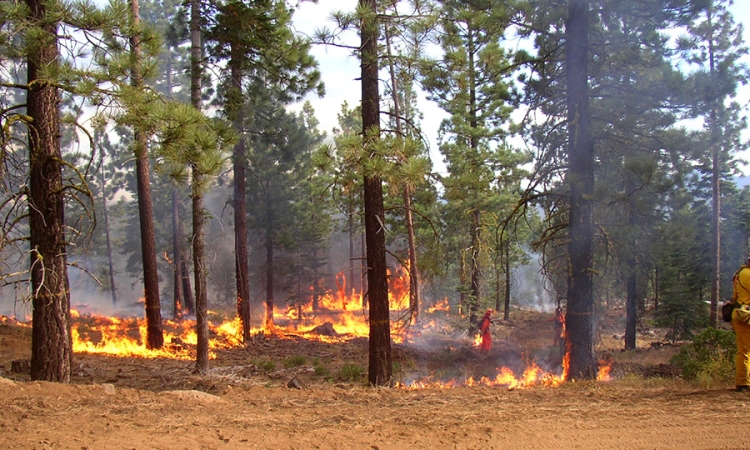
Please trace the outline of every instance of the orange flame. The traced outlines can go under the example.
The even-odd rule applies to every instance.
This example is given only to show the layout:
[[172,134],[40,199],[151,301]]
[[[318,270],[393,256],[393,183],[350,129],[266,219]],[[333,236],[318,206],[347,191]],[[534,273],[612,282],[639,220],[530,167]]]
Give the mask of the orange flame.
[[427,313],[433,313],[437,311],[444,311],[446,312],[450,310],[450,307],[448,298],[447,297],[437,302],[432,306],[431,306],[427,309]]
[[[146,319],[123,319],[93,315],[82,316],[78,311],[73,309],[70,316],[79,324],[72,329],[73,348],[75,352],[99,353],[115,356],[142,357],[165,357],[179,359],[194,359],[194,350],[185,346],[196,346],[195,321],[187,320],[180,322],[164,321],[165,348],[151,351],[145,347],[146,337]],[[283,338],[288,334],[325,342],[336,342],[357,337],[369,337],[369,323],[361,294],[352,289],[350,295],[346,294],[346,277],[341,272],[336,279],[337,289],[335,293],[329,292],[318,298],[318,311],[312,311],[312,289],[307,303],[274,311],[274,329],[265,326],[250,331],[254,334],[274,335]],[[399,343],[406,339],[406,330],[401,328],[398,320],[399,312],[407,308],[409,295],[408,268],[396,270],[397,277],[392,277],[389,298],[390,309],[394,312],[391,329],[392,341]],[[242,333],[241,320],[236,318],[223,323],[209,325],[216,338],[210,341],[210,349],[238,347],[242,345]],[[335,336],[322,335],[314,332],[315,328],[326,324],[331,323]],[[214,358],[215,354],[211,352],[210,357]]]
[[496,369],[498,373],[494,378],[486,377],[482,377],[477,380],[471,377],[462,383],[456,380],[442,381],[436,381],[429,377],[409,384],[396,384],[399,389],[412,390],[429,388],[434,389],[448,389],[461,386],[471,387],[478,386],[505,386],[508,390],[517,389],[525,389],[537,386],[546,387],[556,387],[561,385],[565,381],[562,376],[546,372],[532,361],[518,378],[513,371],[506,367],[501,367]]

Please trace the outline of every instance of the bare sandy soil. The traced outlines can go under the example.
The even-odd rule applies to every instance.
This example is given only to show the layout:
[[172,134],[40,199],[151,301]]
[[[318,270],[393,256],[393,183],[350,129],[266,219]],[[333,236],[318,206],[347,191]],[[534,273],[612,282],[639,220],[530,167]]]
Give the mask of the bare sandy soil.
[[[460,387],[449,389],[425,389],[367,388],[347,367],[366,367],[368,343],[363,338],[330,345],[293,337],[261,339],[249,347],[218,351],[209,376],[195,376],[191,360],[124,358],[76,353],[72,385],[28,381],[28,375],[11,372],[12,362],[30,358],[30,329],[7,322],[0,323],[0,448],[25,449],[232,449],[236,448],[299,449],[689,449],[748,448],[750,392],[736,393],[727,386],[704,389],[670,378],[642,378],[643,373],[671,373],[666,363],[675,350],[667,346],[651,350],[648,342],[638,342],[644,348],[636,353],[620,354],[617,341],[603,339],[602,348],[609,348],[616,362],[613,382],[570,382],[556,388],[534,387],[510,390],[501,386]],[[556,356],[549,348],[553,326],[544,315],[494,325],[495,345],[489,355],[458,343],[454,337],[433,338],[429,345],[394,345],[394,364],[397,376],[406,381],[426,373],[439,378],[452,375],[480,377],[501,363],[513,366],[533,354],[536,360],[551,367]],[[734,431],[726,431],[726,424],[732,422]]]

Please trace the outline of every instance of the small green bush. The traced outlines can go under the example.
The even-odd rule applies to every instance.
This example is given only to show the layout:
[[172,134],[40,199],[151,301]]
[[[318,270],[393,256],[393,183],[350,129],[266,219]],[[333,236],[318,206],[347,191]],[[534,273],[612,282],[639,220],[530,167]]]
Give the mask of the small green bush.
[[313,366],[314,374],[319,377],[323,377],[325,379],[329,379],[330,377],[330,371],[327,367],[320,365],[315,365]]
[[273,371],[275,368],[275,364],[273,361],[266,359],[260,360],[254,359],[250,361],[250,363],[269,372]]
[[305,364],[307,360],[304,356],[300,355],[297,355],[286,358],[283,362],[285,368],[299,367]]
[[704,385],[709,386],[719,382],[731,381],[734,376],[734,358],[736,351],[734,331],[721,330],[712,328],[708,328],[695,337],[692,343],[682,347],[679,353],[672,358],[670,362],[682,369],[684,379],[690,381],[698,381]]
[[362,367],[356,364],[347,364],[342,366],[338,372],[337,377],[339,380],[346,381],[354,382],[361,381],[363,376],[364,370]]

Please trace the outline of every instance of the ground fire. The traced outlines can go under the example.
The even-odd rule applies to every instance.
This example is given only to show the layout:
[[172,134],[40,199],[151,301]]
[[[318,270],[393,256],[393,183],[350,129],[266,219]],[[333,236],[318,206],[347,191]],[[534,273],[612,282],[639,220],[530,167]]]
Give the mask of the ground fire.
[[[72,332],[74,351],[123,357],[164,358],[188,360],[195,358],[196,337],[194,320],[164,321],[165,345],[163,349],[151,350],[145,347],[146,326],[145,319],[108,317],[91,314],[81,314],[76,310],[72,310],[73,323]],[[261,327],[251,329],[254,339],[303,339],[328,343],[335,343],[368,336],[367,311],[360,293],[353,289],[347,292],[345,276],[337,276],[337,289],[319,297],[317,310],[313,311],[312,300],[274,311],[274,330],[266,330]],[[475,352],[475,358],[491,358],[492,340],[490,336],[491,310],[487,312],[474,342],[464,333],[456,336],[448,322],[460,320],[453,315],[447,298],[425,308],[419,325],[409,325],[408,276],[406,271],[399,271],[391,284],[390,303],[392,324],[391,331],[393,343],[407,346],[421,346],[429,332],[449,339],[451,351]],[[530,357],[524,363],[526,367],[517,374],[509,368],[498,364],[495,376],[467,377],[460,379],[439,380],[430,375],[423,375],[408,382],[401,381],[395,385],[401,389],[447,388],[459,386],[502,386],[512,389],[559,386],[567,378],[567,353],[557,370],[544,370]],[[242,347],[240,319],[224,320],[218,313],[210,313],[210,358],[216,358],[217,351]],[[600,362],[599,380],[608,380],[612,360]]]

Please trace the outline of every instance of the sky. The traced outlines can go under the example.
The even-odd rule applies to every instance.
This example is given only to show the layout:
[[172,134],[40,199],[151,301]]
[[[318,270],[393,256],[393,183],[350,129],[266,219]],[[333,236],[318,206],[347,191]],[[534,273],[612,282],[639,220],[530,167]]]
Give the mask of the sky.
[[[358,79],[360,75],[359,62],[350,50],[322,45],[314,45],[312,52],[319,62],[323,81],[326,87],[326,94],[322,99],[310,94],[306,99],[313,105],[320,123],[319,129],[330,134],[333,128],[337,126],[337,115],[340,111],[343,102],[347,101],[350,107],[357,105],[361,97]],[[354,11],[358,0],[318,0],[317,3],[303,2],[298,8],[294,16],[294,24],[298,32],[312,36],[316,30],[325,27],[334,28],[334,23],[329,19],[331,12],[337,10],[347,12]],[[439,107],[422,96],[419,106],[424,116],[422,127],[430,146],[430,151],[435,171],[445,173],[445,166],[437,148],[437,133],[441,120],[446,116]],[[745,44],[750,46],[750,0],[736,0],[731,10],[736,22],[743,23]],[[750,85],[740,88],[737,100],[746,108],[746,115],[750,115],[747,107],[750,100]],[[749,163],[745,170],[745,175],[750,175],[750,150],[738,156]],[[350,33],[347,37],[348,42],[356,45],[359,39],[356,33]],[[750,55],[743,61],[750,66]],[[750,132],[745,132],[746,140],[750,140]]]

